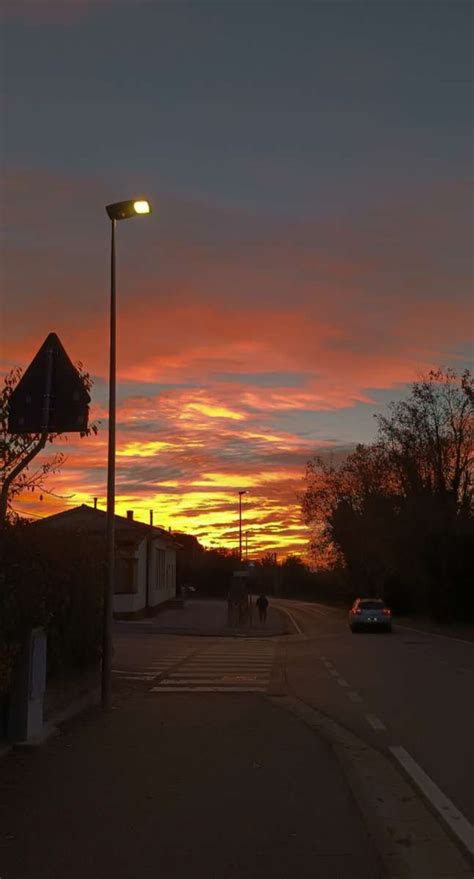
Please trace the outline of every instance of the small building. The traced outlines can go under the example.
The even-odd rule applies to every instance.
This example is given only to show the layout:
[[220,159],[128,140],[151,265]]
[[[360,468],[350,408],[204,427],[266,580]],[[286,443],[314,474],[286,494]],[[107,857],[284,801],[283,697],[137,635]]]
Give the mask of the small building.
[[[127,517],[115,515],[115,539],[116,547],[115,568],[114,617],[127,619],[152,615],[176,598],[176,576],[178,541],[167,530],[134,520],[132,511],[127,511]],[[84,504],[64,512],[43,518],[34,527],[62,532],[74,533],[79,541],[83,534],[96,537],[103,535],[105,547],[106,512]]]

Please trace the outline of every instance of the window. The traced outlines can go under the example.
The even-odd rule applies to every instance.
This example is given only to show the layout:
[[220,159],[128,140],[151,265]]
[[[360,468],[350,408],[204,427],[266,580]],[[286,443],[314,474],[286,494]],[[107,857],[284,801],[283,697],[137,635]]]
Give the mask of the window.
[[117,556],[115,563],[115,594],[137,593],[137,559],[132,556]]

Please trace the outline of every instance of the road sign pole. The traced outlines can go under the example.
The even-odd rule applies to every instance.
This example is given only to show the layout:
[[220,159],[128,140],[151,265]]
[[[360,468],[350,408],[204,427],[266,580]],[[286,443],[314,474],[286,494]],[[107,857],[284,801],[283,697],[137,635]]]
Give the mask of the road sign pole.
[[115,561],[115,436],[116,414],[116,268],[115,241],[116,219],[111,219],[111,278],[110,301],[110,351],[109,374],[109,411],[108,444],[107,499],[106,524],[106,579],[104,599],[103,634],[102,669],[102,688],[101,699],[103,709],[111,709],[111,689],[113,646],[112,632],[113,622],[114,575]]
[[52,347],[47,348],[46,366],[45,387],[45,391],[43,399],[42,415],[41,420],[41,432],[47,432],[49,428],[50,418],[52,387],[53,365],[54,352]]

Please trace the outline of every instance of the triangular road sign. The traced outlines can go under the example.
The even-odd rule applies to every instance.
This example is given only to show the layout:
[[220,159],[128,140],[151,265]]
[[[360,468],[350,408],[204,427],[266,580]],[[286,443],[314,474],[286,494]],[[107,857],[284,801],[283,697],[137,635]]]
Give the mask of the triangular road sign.
[[87,429],[90,397],[81,380],[79,375],[56,334],[50,333],[24,374],[10,397],[8,429],[11,434],[83,432]]

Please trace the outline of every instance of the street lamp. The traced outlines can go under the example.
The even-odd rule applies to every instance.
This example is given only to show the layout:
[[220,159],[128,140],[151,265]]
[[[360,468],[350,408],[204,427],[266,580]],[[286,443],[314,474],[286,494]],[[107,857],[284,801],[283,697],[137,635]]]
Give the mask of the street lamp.
[[104,595],[102,675],[101,701],[103,708],[111,708],[111,679],[113,647],[112,640],[115,548],[115,444],[116,422],[116,270],[115,237],[116,221],[151,213],[150,203],[143,199],[118,202],[105,207],[111,222],[111,276],[110,299],[110,349],[109,372],[109,417],[108,440],[107,497],[106,526],[106,551],[107,577]]
[[239,561],[242,562],[242,495],[249,492],[246,490],[239,490],[238,495],[239,493]]

